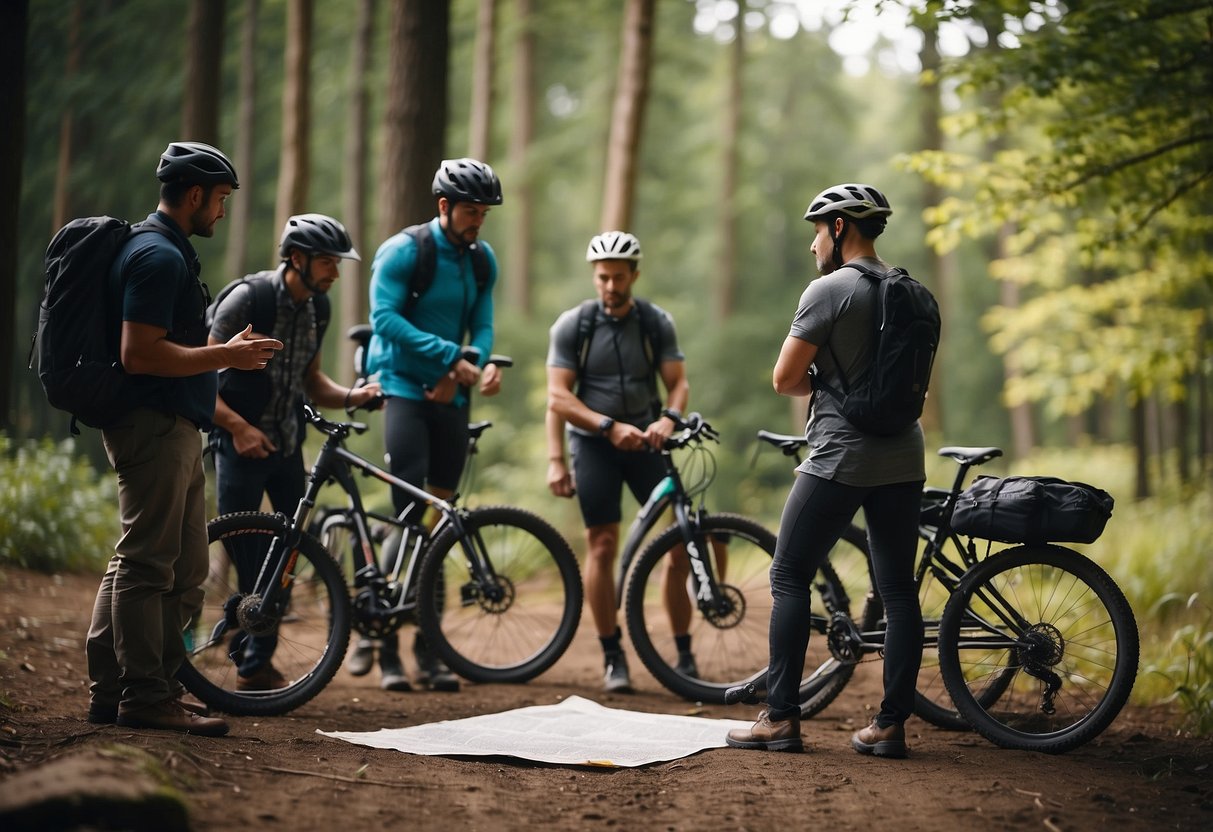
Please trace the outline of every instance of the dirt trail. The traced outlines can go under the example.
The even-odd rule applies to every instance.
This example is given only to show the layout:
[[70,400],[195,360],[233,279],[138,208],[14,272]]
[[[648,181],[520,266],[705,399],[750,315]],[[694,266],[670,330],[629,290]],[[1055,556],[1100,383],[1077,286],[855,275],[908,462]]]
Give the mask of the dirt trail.
[[[837,703],[803,727],[810,753],[795,756],[719,749],[639,769],[562,768],[512,760],[420,757],[357,746],[316,735],[316,730],[375,730],[556,702],[573,693],[615,708],[748,719],[754,708],[699,707],[673,697],[648,679],[639,680],[640,693],[607,697],[598,690],[598,650],[585,625],[569,654],[543,678],[524,686],[466,686],[460,694],[381,692],[374,677],[356,679],[342,672],[316,700],[284,718],[232,718],[232,734],[219,740],[87,725],[83,718],[88,701],[82,645],[97,580],[87,576],[52,577],[0,569],[0,792],[7,798],[18,774],[55,760],[83,758],[104,769],[106,757],[95,753],[117,745],[143,750],[159,762],[159,774],[184,793],[192,827],[197,830],[461,829],[465,830],[546,829],[756,830],[801,828],[931,830],[952,829],[1141,830],[1213,828],[1213,741],[1176,736],[1173,716],[1160,709],[1131,708],[1098,740],[1060,757],[1000,750],[974,734],[943,732],[914,719],[909,725],[913,756],[902,762],[859,757],[849,749],[849,733],[865,723],[878,697],[878,664],[867,665]],[[88,765],[75,765],[72,776],[88,781]]]

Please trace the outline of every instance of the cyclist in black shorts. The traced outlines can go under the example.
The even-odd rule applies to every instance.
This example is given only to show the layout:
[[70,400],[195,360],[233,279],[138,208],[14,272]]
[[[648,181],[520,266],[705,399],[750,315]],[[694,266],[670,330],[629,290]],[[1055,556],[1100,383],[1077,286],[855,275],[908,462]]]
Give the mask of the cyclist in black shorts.
[[[632,690],[618,625],[613,566],[619,549],[622,487],[624,482],[641,503],[665,474],[660,457],[645,450],[660,448],[673,431],[678,414],[687,406],[689,388],[672,318],[657,306],[631,296],[642,255],[639,242],[631,233],[613,231],[594,236],[587,250],[598,298],[563,313],[552,326],[547,361],[548,387],[547,433],[549,456],[548,482],[553,495],[565,497],[577,496],[586,528],[587,550],[585,589],[605,658],[605,690],[615,693]],[[671,567],[682,575],[669,574],[671,613],[679,649],[680,671],[694,673],[694,661],[687,629],[691,614],[684,588],[689,566],[685,559]],[[572,474],[565,460],[564,437],[567,428],[572,459]],[[658,397],[657,377],[666,389],[664,405]]]
[[[443,160],[431,184],[439,213],[426,226],[403,230],[382,243],[374,258],[370,291],[371,321],[374,332],[368,355],[368,370],[377,376],[386,395],[385,444],[391,473],[440,497],[449,498],[456,489],[466,461],[468,443],[469,387],[477,384],[480,395],[493,395],[500,391],[500,368],[487,362],[494,346],[492,290],[497,278],[497,262],[491,247],[478,236],[491,207],[503,204],[501,183],[491,167],[474,159]],[[419,669],[414,681],[433,690],[458,691],[460,681],[429,649],[419,632],[413,646]],[[381,687],[390,690],[410,690],[398,653],[398,638],[392,634],[380,644]],[[356,676],[370,671],[374,643],[361,639],[347,667]],[[407,509],[409,498],[394,488],[393,498],[397,512]],[[479,364],[462,357],[465,343],[479,349]]]

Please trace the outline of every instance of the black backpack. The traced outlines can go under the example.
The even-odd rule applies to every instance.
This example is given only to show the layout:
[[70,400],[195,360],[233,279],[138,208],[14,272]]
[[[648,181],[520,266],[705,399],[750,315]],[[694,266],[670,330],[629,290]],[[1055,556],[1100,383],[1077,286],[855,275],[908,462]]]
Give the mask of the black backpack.
[[866,432],[879,435],[895,435],[907,429],[921,417],[935,355],[938,348],[941,325],[938,304],[929,290],[915,280],[902,268],[896,267],[884,274],[855,263],[847,263],[865,277],[877,283],[877,296],[873,311],[872,335],[874,348],[870,368],[861,378],[849,385],[840,364],[838,370],[843,390],[838,391],[815,374],[812,383],[840,401],[843,414],[852,424]]
[[[218,390],[227,405],[251,424],[258,425],[271,395],[270,375],[263,370],[241,370],[230,368],[219,374]],[[225,285],[207,308],[205,318],[208,332],[212,326],[219,305],[237,286],[248,284],[252,291],[252,312],[250,322],[255,332],[272,337],[277,317],[277,299],[273,279],[274,271],[264,271],[245,276]],[[317,353],[321,348],[324,336],[331,319],[331,300],[326,294],[318,293],[311,296],[317,334]]]
[[51,406],[72,413],[71,433],[80,434],[77,421],[96,429],[112,423],[131,409],[133,387],[118,358],[117,345],[112,343],[112,318],[108,313],[107,280],[112,263],[128,239],[137,234],[149,232],[165,233],[153,223],[132,225],[118,218],[99,216],[72,220],[54,236],[44,256],[45,284],[29,358],[29,369],[33,368],[36,351],[38,376]]
[[[661,401],[658,395],[657,381],[660,371],[662,350],[661,329],[656,318],[656,313],[649,302],[638,298],[633,298],[638,314],[639,326],[644,352],[650,366],[650,384],[654,413],[661,412]],[[576,346],[575,350],[577,357],[577,378],[579,388],[587,366],[592,336],[596,326],[599,301],[592,299],[581,303],[579,307]]]
[[[416,263],[409,281],[409,291],[403,314],[406,319],[410,318],[419,300],[431,286],[435,277],[437,261],[437,250],[429,223],[422,223],[404,229],[404,233],[412,237],[417,245],[417,256]],[[473,273],[478,293],[483,292],[489,281],[491,269],[487,253],[477,245],[471,245],[469,251],[472,261]]]

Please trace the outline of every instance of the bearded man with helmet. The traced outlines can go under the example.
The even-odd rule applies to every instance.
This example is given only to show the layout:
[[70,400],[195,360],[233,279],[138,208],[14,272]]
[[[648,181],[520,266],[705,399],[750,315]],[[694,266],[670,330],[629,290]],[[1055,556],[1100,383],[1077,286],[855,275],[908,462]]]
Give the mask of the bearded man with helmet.
[[171,142],[160,158],[156,174],[161,186],[159,205],[125,242],[108,273],[106,305],[121,366],[132,379],[132,410],[101,430],[107,457],[117,473],[122,534],[99,587],[86,644],[90,689],[89,722],[138,729],[156,729],[215,736],[228,733],[226,721],[206,716],[202,704],[186,699],[176,674],[185,656],[184,627],[200,610],[208,563],[204,477],[198,432],[211,430],[215,408],[218,370],[261,371],[283,344],[245,328],[223,342],[207,344],[205,312],[209,295],[199,276],[201,267],[190,236],[211,237],[228,198],[239,185],[235,168],[221,151],[201,142]]
[[[491,209],[503,203],[501,182],[490,166],[472,158],[444,160],[435,173],[431,187],[438,213],[430,222],[404,229],[386,240],[377,250],[371,268],[370,315],[373,332],[367,355],[367,371],[378,379],[386,396],[385,443],[388,466],[393,475],[445,499],[454,494],[467,459],[470,388],[476,385],[481,395],[492,396],[500,391],[500,368],[487,363],[494,346],[494,307],[492,291],[497,279],[497,262],[491,246],[480,238],[480,231]],[[398,634],[394,633],[379,641],[359,639],[346,664],[353,675],[368,674],[378,648],[382,689],[404,691],[412,689],[400,658]],[[418,669],[413,681],[432,690],[458,692],[460,681],[432,652],[419,631],[412,646]],[[395,511],[427,525],[435,520],[397,488],[392,490]],[[465,347],[476,348],[478,358],[464,358]]]
[[[849,389],[845,379],[862,380],[873,366],[876,342],[874,323],[882,283],[895,271],[876,254],[875,243],[893,210],[884,194],[869,184],[847,183],[828,187],[812,199],[804,218],[815,226],[812,250],[820,276],[804,289],[772,373],[773,386],[780,395],[813,397],[806,432],[809,450],[785,503],[771,569],[772,609],[769,634],[770,662],[765,683],[767,705],[751,728],[729,731],[727,744],[752,750],[801,751],[799,688],[808,638],[812,578],[856,513],[864,510],[875,587],[884,604],[887,627],[884,648],[884,696],[871,723],[851,736],[852,749],[862,754],[899,758],[908,755],[904,723],[912,712],[923,643],[923,623],[913,574],[921,493],[925,478],[923,433],[917,419],[889,434],[866,431],[847,419],[840,398],[829,391]],[[726,701],[740,701],[745,686],[726,691]]]
[[[321,368],[321,346],[332,312],[327,292],[339,278],[341,259],[361,259],[344,227],[338,220],[322,214],[310,213],[290,217],[283,228],[278,249],[281,260],[277,269],[250,274],[225,288],[214,304],[209,343],[220,343],[247,327],[283,342],[284,349],[264,371],[226,370],[220,373],[211,446],[214,454],[218,513],[258,510],[267,495],[274,511],[291,515],[305,490],[305,468],[302,451],[305,428],[302,405],[309,401],[319,406],[353,408],[367,403],[380,393],[376,383],[351,388],[334,382]],[[271,659],[277,644],[276,633],[257,636],[240,635],[233,649],[237,657],[237,690],[264,690],[285,687],[289,682],[274,668]],[[228,547],[242,592],[251,592],[261,565],[262,552],[246,551],[234,543]]]
[[[655,305],[632,295],[642,254],[639,240],[629,232],[609,231],[592,237],[585,256],[591,265],[597,297],[561,314],[551,328],[547,360],[548,398],[546,429],[549,458],[548,485],[555,497],[577,497],[586,529],[585,590],[604,655],[604,691],[629,692],[632,686],[617,619],[614,563],[618,555],[622,491],[625,483],[641,505],[666,472],[659,455],[645,451],[659,449],[672,434],[690,396],[684,361],[671,316]],[[687,675],[698,676],[688,631],[691,610],[669,610],[679,657],[678,670]],[[685,586],[690,564],[684,557],[667,559],[667,586]],[[571,468],[565,457],[566,431],[572,459]],[[658,378],[665,389],[664,400],[658,396]]]

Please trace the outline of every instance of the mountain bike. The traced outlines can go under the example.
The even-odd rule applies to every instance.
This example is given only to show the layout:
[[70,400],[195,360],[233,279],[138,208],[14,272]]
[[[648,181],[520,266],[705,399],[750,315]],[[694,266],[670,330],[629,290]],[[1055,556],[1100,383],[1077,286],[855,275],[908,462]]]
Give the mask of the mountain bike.
[[[1066,752],[1090,740],[1111,724],[1129,697],[1137,669],[1139,648],[1137,624],[1125,596],[1103,569],[1079,552],[1056,544],[1019,545],[993,552],[994,542],[961,536],[951,528],[951,518],[969,470],[1002,455],[999,448],[945,447],[938,452],[959,466],[951,489],[924,488],[919,533],[926,543],[914,571],[924,609],[924,664],[919,676],[914,713],[940,727],[971,727],[999,746],[1052,753]],[[857,621],[831,594],[830,586],[819,587],[827,616],[812,615],[811,627],[829,644],[830,658],[814,668],[801,688],[802,715],[810,716],[821,710],[811,701],[818,688],[829,689],[857,663],[884,650],[884,624],[878,596],[870,592]],[[766,673],[729,693],[729,701],[757,701]],[[768,434],[762,439],[785,449],[806,447],[803,438]],[[837,546],[828,559],[835,562]]]
[[[632,523],[621,552],[619,591],[631,642],[639,658],[654,677],[670,691],[691,700],[722,705],[726,690],[766,671],[771,600],[769,571],[776,544],[775,535],[756,521],[736,514],[708,512],[704,496],[715,476],[715,459],[706,443],[718,441],[718,433],[697,413],[678,420],[676,431],[660,452],[667,475],[656,485]],[[819,574],[821,584],[830,587],[832,597],[842,598],[846,593],[828,562]],[[690,667],[681,662],[673,634],[689,633],[694,661]],[[669,509],[674,521],[641,550],[642,543]],[[830,682],[840,690],[850,669],[838,673]],[[818,684],[814,696],[829,697],[831,690]],[[687,449],[688,457],[679,465],[673,452]],[[811,644],[809,649],[822,651],[820,644]],[[855,540],[862,546],[862,533]]]
[[[332,422],[308,405],[304,410],[306,421],[326,436],[294,515],[243,512],[217,517],[208,524],[210,542],[228,549],[245,545],[264,555],[254,590],[244,594],[229,586],[209,587],[197,631],[204,634],[191,649],[178,677],[188,689],[212,708],[236,715],[274,715],[300,707],[326,686],[342,663],[352,628],[371,636],[382,636],[415,619],[426,635],[432,651],[463,677],[478,682],[526,682],[551,667],[570,645],[581,615],[582,588],[578,564],[569,545],[554,527],[529,511],[504,505],[465,509],[402,480],[344,447],[351,433],[364,433],[368,426],[358,422]],[[354,571],[351,588],[339,563],[346,552],[330,552],[307,528],[321,488],[333,482],[347,495]],[[354,471],[401,489],[413,500],[440,514],[433,530],[365,509]],[[282,689],[240,690],[234,658],[247,634],[278,636],[272,662],[288,683]],[[380,568],[370,520],[389,523],[406,531],[399,549],[405,562],[386,572]]]

